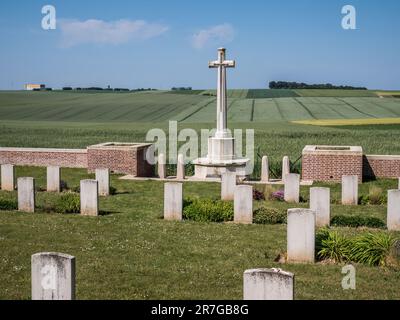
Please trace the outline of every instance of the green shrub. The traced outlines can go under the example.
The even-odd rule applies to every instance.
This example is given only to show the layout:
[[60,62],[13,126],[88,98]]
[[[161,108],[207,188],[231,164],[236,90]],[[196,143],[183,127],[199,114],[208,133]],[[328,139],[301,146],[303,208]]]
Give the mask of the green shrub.
[[358,227],[362,227],[362,226],[366,227],[375,228],[383,228],[385,227],[385,223],[381,219],[374,217],[366,217],[359,215],[351,215],[353,216],[345,215],[336,215],[338,216],[334,216],[331,220],[331,224],[337,226]]
[[233,220],[233,203],[225,201],[208,199],[187,199],[184,201],[183,216],[184,219],[196,221],[201,222],[220,222],[229,221]]
[[371,186],[367,195],[363,195],[359,197],[359,204],[364,205],[381,205],[386,204],[387,200],[387,195],[382,189],[382,188],[375,186]]
[[350,255],[350,259],[355,262],[367,264],[373,266],[387,266],[387,259],[390,255],[394,246],[396,239],[389,234],[384,232],[378,233],[368,233],[360,235],[356,237],[352,240]]
[[8,211],[17,210],[18,206],[17,201],[15,200],[8,199],[4,199],[0,198],[0,210],[4,210]]
[[117,189],[115,187],[111,186],[110,185],[109,190],[110,195],[115,195],[117,193]]
[[257,224],[281,224],[286,223],[286,219],[287,217],[286,212],[281,211],[273,208],[265,207],[260,207],[253,212],[253,222]]
[[67,192],[67,193],[62,194],[57,201],[55,208],[57,212],[62,213],[79,213],[80,211],[80,199],[79,195],[76,194],[71,192]]
[[399,241],[388,233],[384,232],[374,233],[364,233],[358,236],[352,238],[348,238],[328,229],[321,229],[316,236],[316,248],[317,258],[322,259],[330,259],[336,262],[341,262],[346,261],[365,264],[373,266],[385,266],[398,263],[399,250],[395,248]]
[[351,241],[340,235],[337,232],[324,229],[317,234],[316,239],[317,257],[320,259],[328,259],[338,263],[340,262],[349,260],[350,253],[350,249]]

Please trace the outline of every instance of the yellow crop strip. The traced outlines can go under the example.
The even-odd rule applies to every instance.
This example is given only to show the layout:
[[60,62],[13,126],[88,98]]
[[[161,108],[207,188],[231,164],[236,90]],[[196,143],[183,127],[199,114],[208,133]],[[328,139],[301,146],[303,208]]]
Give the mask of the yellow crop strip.
[[363,119],[335,119],[313,120],[306,120],[292,121],[293,123],[309,125],[322,126],[335,126],[358,125],[363,125],[386,124],[400,124],[400,118],[367,118]]

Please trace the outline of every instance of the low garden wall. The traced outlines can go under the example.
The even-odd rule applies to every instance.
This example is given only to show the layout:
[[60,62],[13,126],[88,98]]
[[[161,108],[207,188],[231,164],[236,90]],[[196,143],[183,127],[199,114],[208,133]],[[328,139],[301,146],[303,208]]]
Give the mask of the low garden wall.
[[152,144],[108,142],[101,144],[89,146],[85,149],[67,149],[45,148],[18,148],[0,147],[0,164],[10,164],[18,166],[38,166],[42,167],[57,166],[67,168],[87,168],[89,172],[94,172],[95,169],[108,168],[111,172],[142,177],[154,176],[154,165],[150,164],[146,159],[146,153],[148,148],[152,147]]

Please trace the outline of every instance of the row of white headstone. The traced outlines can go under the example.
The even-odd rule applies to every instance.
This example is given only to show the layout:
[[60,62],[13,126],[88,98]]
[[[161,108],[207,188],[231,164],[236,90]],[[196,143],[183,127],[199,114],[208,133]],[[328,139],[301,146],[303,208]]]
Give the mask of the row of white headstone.
[[[31,294],[32,300],[74,300],[76,289],[76,261],[75,257],[67,254],[51,252],[34,253],[31,257]],[[294,274],[277,269],[251,269],[245,271],[243,275],[243,300],[294,300]]]
[[[234,200],[234,222],[239,223],[251,224],[253,219],[253,190],[252,186],[246,185],[236,185],[236,176],[234,172],[227,172],[222,174],[221,181],[221,200]],[[323,187],[312,187],[310,190],[310,208],[315,214],[315,223],[316,227],[330,226],[330,189]],[[170,182],[164,184],[164,219],[182,221],[183,188],[183,184],[179,182]],[[388,190],[387,219],[387,226],[388,230],[400,230],[400,190]],[[298,174],[286,174],[284,195],[285,201],[299,203],[299,193],[300,187]],[[352,195],[357,192],[358,184],[358,180],[357,176],[344,176],[342,187],[342,203],[347,204],[344,200],[348,197],[359,197]]]
[[[80,183],[80,201],[81,215],[97,216],[99,213],[99,196],[105,196],[109,195],[110,185],[110,174],[109,169],[96,169],[96,180],[89,179],[81,180]],[[25,212],[35,212],[35,179],[31,177],[21,177],[17,179],[17,186],[18,210]],[[14,190],[15,186],[15,167],[11,165],[2,165],[1,168],[2,186],[2,190]],[[60,191],[60,167],[47,167],[47,191]],[[57,186],[57,190],[53,189]]]
[[[236,182],[234,187],[229,189],[229,194],[232,188],[233,189],[234,211],[234,222],[238,223],[251,224],[253,219],[253,205],[252,201],[253,197],[253,187],[246,185],[236,185]],[[180,182],[168,182],[164,184],[164,219],[167,220],[182,221],[183,201],[183,184]],[[222,193],[226,196],[227,191],[222,187],[221,189]],[[228,181],[232,176],[230,175],[226,175]],[[222,186],[226,186],[225,178]]]

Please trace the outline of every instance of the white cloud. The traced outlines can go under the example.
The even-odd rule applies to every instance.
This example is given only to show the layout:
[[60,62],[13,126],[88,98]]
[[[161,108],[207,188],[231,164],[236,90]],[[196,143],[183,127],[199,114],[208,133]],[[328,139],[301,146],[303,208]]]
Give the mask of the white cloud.
[[192,43],[195,48],[200,49],[206,45],[210,43],[217,44],[221,45],[233,41],[234,37],[234,30],[233,26],[227,23],[223,24],[214,26],[207,29],[203,29],[196,33],[192,37]]
[[143,40],[152,38],[160,35],[166,32],[169,28],[165,25],[154,23],[150,23],[143,20],[120,20],[107,22],[107,21],[92,19],[84,21],[72,20],[63,20],[59,21],[62,37],[62,45],[66,47],[89,43],[96,44],[112,44],[116,45],[128,42],[132,40]]

